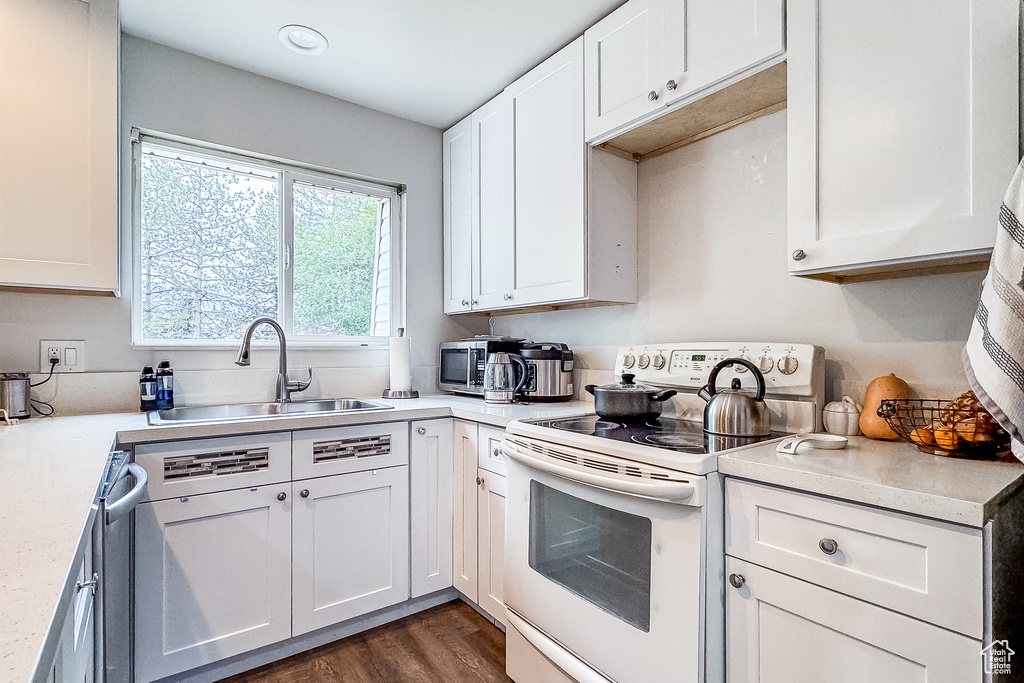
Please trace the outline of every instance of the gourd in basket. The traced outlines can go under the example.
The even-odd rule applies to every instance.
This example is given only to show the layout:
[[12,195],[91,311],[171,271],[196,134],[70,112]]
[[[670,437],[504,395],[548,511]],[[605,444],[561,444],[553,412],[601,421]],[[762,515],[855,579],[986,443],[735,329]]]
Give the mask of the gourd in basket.
[[910,395],[910,388],[907,383],[893,374],[876,378],[867,386],[864,403],[864,409],[860,416],[859,425],[861,430],[865,436],[874,439],[897,440],[901,438],[891,427],[889,423],[877,413],[883,399],[907,399]]

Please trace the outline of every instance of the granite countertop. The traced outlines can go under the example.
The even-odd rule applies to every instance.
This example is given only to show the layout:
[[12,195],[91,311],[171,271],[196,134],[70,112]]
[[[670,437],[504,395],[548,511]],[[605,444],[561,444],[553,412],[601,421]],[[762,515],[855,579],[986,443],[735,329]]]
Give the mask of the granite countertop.
[[850,437],[848,448],[841,450],[823,450],[801,445],[795,456],[776,452],[777,441],[727,453],[719,457],[719,469],[721,473],[756,481],[981,528],[1002,501],[1024,486],[1024,464],[965,460],[923,453],[910,443],[878,441],[860,437]]
[[0,681],[31,681],[41,660],[53,657],[62,624],[54,619],[68,608],[73,590],[72,563],[80,553],[95,515],[93,504],[111,446],[126,448],[138,443],[418,419],[454,417],[502,427],[512,420],[589,413],[594,405],[586,401],[500,405],[488,404],[478,398],[447,395],[430,395],[417,399],[393,400],[371,398],[394,406],[394,410],[346,415],[294,416],[231,423],[150,427],[141,413],[27,419],[15,426],[0,426],[0,564]]

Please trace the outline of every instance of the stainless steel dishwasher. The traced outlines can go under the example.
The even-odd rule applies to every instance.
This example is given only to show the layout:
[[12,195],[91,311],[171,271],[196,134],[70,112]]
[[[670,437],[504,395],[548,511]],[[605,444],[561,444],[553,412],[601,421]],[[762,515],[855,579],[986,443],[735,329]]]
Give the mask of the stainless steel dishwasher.
[[98,509],[93,531],[93,566],[97,576],[95,667],[95,680],[107,683],[131,683],[133,676],[131,632],[132,599],[131,592],[131,551],[133,516],[132,511],[145,493],[147,478],[145,469],[130,461],[131,454],[123,451],[113,451],[109,457],[96,504]]

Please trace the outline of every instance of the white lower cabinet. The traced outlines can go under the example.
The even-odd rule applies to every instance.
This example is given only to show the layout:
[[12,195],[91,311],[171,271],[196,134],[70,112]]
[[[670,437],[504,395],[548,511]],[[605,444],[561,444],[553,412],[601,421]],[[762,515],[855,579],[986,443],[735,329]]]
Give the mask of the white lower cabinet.
[[411,597],[417,597],[453,586],[452,518],[453,502],[453,421],[448,419],[412,422],[410,426],[410,511]]
[[72,574],[76,579],[70,603],[66,609],[60,632],[60,637],[54,659],[47,672],[47,683],[92,683],[95,679],[95,590],[93,580],[92,543],[90,539],[73,565]]
[[494,456],[494,451],[501,441],[504,430],[468,422],[455,421],[454,465],[455,501],[453,515],[453,529],[454,587],[504,625],[505,611],[503,600],[504,530],[506,483],[503,458]]
[[290,483],[167,499],[137,506],[135,514],[135,679],[141,683],[156,680],[288,638],[291,634],[292,543]]
[[783,683],[825,681],[832,683],[861,683],[869,681],[911,683],[968,683],[982,680],[979,641],[732,557],[727,558],[727,576],[744,578],[742,587],[727,589],[728,683]]
[[408,468],[401,466],[292,482],[292,635],[299,635],[404,601],[409,598],[409,543]]

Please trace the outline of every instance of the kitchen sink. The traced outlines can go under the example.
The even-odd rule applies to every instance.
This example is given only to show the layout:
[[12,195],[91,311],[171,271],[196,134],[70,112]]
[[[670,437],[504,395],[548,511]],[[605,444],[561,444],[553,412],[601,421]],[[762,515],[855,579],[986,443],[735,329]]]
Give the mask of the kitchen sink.
[[153,411],[148,414],[148,424],[155,426],[172,424],[197,423],[232,422],[255,419],[267,419],[299,415],[319,415],[361,413],[388,410],[394,406],[354,398],[303,401],[251,403],[178,407],[167,410]]

